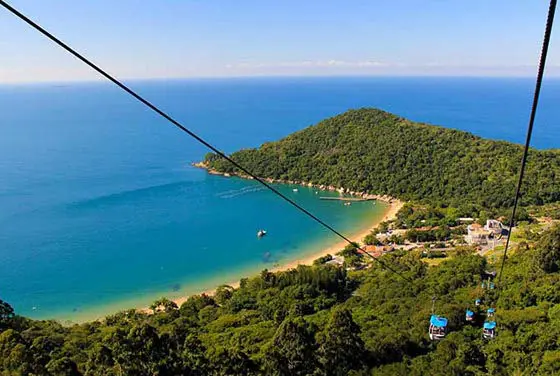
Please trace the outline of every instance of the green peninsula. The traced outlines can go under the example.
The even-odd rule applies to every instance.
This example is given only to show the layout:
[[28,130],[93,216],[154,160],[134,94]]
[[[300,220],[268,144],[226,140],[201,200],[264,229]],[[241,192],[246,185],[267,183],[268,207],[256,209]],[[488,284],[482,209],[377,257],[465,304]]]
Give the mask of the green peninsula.
[[[484,139],[466,132],[410,121],[398,116],[376,109],[358,109],[322,121],[301,131],[292,134],[279,141],[267,143],[256,149],[245,149],[234,153],[230,156],[260,177],[340,187],[350,191],[387,195],[406,201],[413,200],[439,206],[475,205],[484,209],[511,207],[523,146],[507,142]],[[526,205],[537,205],[560,201],[560,150],[531,150],[524,181],[522,203]],[[239,173],[234,166],[210,152],[205,159],[205,164],[210,168],[219,172],[233,174]]]

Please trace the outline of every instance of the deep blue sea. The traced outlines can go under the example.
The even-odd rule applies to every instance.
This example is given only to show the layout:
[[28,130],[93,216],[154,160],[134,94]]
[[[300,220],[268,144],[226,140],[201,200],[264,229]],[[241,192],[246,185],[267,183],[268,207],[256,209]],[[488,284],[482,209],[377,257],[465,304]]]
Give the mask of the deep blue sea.
[[[113,86],[105,83],[0,85],[0,298],[11,303],[18,313],[33,317],[77,320],[148,303],[159,296],[179,296],[229,282],[284,261],[297,259],[331,243],[337,239],[252,181],[212,176],[190,164],[203,158],[206,150]],[[269,142],[351,108],[377,107],[411,119],[468,131],[480,136],[523,143],[534,87],[533,79],[445,78],[258,78],[129,82],[131,86],[225,152]],[[362,229],[381,215],[384,206],[365,203],[345,207],[341,203],[321,201],[313,189],[279,186],[285,192],[346,234]],[[545,80],[532,145],[537,148],[560,148],[560,80]],[[255,235],[260,227],[269,230],[269,235],[259,241]]]

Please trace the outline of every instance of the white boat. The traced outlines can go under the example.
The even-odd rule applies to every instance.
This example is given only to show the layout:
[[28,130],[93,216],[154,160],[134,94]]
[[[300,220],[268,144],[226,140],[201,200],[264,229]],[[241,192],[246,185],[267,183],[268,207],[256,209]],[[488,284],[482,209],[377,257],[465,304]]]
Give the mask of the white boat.
[[293,192],[298,192],[298,190],[299,189],[295,188],[294,187]]
[[262,230],[262,229],[257,232],[257,237],[260,237],[258,238],[265,236],[267,234],[266,230]]

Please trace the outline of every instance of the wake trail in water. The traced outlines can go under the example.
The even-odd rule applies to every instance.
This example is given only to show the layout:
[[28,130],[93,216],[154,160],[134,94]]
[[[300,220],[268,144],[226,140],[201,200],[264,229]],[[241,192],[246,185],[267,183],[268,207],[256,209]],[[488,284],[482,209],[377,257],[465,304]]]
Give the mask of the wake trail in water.
[[245,187],[240,189],[224,191],[224,192],[217,193],[216,196],[223,199],[229,199],[248,194],[254,193],[260,191],[264,190],[267,188],[260,186],[248,186],[250,187]]

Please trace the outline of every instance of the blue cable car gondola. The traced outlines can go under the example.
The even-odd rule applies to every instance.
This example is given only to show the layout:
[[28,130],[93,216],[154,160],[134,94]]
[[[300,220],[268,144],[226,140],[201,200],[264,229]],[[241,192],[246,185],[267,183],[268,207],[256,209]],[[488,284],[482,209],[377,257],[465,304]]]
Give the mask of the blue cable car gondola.
[[495,337],[496,333],[496,323],[495,321],[492,321],[488,322],[484,322],[483,327],[483,338],[487,339],[491,339]]
[[474,320],[474,312],[468,309],[466,310],[465,319],[466,321],[471,322]]
[[431,315],[430,321],[429,332],[429,336],[431,340],[438,340],[444,338],[446,333],[448,320],[447,318],[435,315]]
[[495,313],[495,309],[493,308],[488,308],[487,311],[487,316],[488,318],[493,317]]
[[480,306],[481,304],[481,299],[476,299],[475,302],[475,306]]

